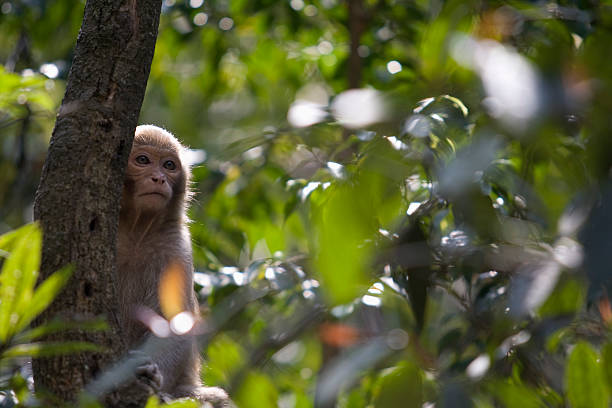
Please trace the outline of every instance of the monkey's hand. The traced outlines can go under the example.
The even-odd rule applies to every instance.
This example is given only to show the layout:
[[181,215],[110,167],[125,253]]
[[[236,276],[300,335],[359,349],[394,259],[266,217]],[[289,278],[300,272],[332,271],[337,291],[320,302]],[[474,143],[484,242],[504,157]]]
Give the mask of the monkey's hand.
[[146,354],[140,351],[133,350],[129,352],[130,357],[138,359],[139,364],[135,371],[136,379],[152,388],[153,393],[157,393],[161,390],[163,382],[163,377],[157,364]]
[[148,355],[141,351],[128,351],[128,355],[132,365],[134,375],[131,380],[118,386],[118,388],[106,395],[104,406],[118,408],[126,408],[143,407],[151,395],[157,395],[163,403],[168,401],[162,396],[160,390],[163,383],[163,377],[158,367]]

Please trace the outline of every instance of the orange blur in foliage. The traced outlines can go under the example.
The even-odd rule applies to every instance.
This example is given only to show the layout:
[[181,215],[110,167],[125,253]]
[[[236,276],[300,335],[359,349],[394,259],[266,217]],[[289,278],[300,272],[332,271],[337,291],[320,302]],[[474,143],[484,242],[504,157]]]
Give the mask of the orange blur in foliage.
[[345,324],[325,323],[319,327],[319,336],[322,342],[334,347],[340,347],[338,348],[348,347],[356,343],[361,338],[359,331],[353,327]]
[[185,310],[185,274],[182,265],[177,262],[171,262],[163,272],[160,280],[159,289],[159,298],[161,311],[164,317],[169,320],[176,315]]

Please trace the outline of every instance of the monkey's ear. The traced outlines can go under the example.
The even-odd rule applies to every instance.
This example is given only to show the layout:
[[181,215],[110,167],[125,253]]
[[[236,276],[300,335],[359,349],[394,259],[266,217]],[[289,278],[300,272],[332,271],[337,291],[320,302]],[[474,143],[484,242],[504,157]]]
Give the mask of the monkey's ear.
[[185,294],[186,276],[187,272],[182,264],[176,261],[172,261],[162,272],[158,292],[161,311],[165,318],[170,320],[175,316],[185,310]]

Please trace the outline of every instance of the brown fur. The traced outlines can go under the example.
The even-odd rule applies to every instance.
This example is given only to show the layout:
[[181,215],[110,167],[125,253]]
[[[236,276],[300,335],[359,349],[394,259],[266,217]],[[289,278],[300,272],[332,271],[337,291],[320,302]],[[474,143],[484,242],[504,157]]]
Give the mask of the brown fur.
[[[133,318],[136,307],[144,306],[161,314],[158,290],[161,275],[170,264],[178,263],[184,272],[184,309],[198,316],[198,306],[193,289],[193,273],[190,235],[187,227],[186,204],[189,194],[190,169],[180,160],[185,148],[169,132],[154,126],[147,125],[137,127],[126,174],[120,217],[118,241],[118,292],[120,308],[119,320],[130,348],[135,348],[149,336],[147,328]],[[202,387],[199,376],[200,358],[195,339],[191,336],[181,336],[175,338],[172,348],[152,357],[163,379],[160,392],[175,398],[189,396],[213,403],[215,407],[227,406],[227,396],[223,390],[216,388]],[[178,167],[174,170],[165,169],[164,164],[171,159]],[[149,158],[150,164],[141,164],[136,159],[141,154]],[[148,190],[160,193],[149,194]]]

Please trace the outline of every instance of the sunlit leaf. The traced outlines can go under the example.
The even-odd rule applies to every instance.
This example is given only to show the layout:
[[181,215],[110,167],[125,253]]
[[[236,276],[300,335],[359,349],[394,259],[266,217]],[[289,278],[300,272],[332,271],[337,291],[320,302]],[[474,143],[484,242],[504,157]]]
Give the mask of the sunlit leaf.
[[337,304],[350,302],[360,292],[367,288],[367,273],[365,268],[369,253],[365,240],[368,236],[367,213],[361,204],[364,203],[358,190],[345,186],[335,189],[322,209],[321,217],[318,223],[319,252],[317,258],[317,265],[326,289],[333,303]]
[[193,400],[183,399],[185,400],[172,401],[172,402],[161,405],[160,407],[182,408],[200,408],[202,405],[197,402]]
[[160,404],[159,399],[156,395],[152,395],[148,400],[144,408],[156,408],[160,407]]
[[72,275],[73,267],[67,266],[54,273],[42,282],[36,289],[31,299],[23,300],[19,306],[22,313],[15,327],[16,332],[20,331],[27,327],[41,312],[47,308],[64,287]]
[[0,323],[0,343],[6,341],[15,331],[20,318],[20,313],[25,313],[24,306],[30,301],[37,276],[40,260],[41,234],[36,224],[29,224],[10,234],[6,237],[0,239],[2,246],[10,244],[10,248],[5,248],[11,253],[4,262],[0,276]]

